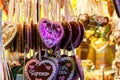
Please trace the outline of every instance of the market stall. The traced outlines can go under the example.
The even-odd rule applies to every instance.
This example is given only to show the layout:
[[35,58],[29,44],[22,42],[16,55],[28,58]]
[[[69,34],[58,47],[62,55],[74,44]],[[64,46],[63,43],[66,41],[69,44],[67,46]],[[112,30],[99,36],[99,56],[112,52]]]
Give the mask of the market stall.
[[120,80],[119,72],[120,64],[119,58],[120,48],[119,46],[120,42],[119,38],[120,38],[119,30],[120,22],[120,0],[0,0],[0,51],[0,72],[1,70],[0,76],[0,80]]

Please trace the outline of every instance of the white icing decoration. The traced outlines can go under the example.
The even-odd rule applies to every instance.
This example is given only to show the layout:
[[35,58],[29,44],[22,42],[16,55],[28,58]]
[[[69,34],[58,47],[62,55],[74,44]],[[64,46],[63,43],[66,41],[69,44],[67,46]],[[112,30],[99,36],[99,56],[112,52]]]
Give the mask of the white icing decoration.
[[[35,71],[31,69],[32,70],[28,71],[28,68],[30,65],[28,65],[34,62],[38,64],[40,66],[42,64],[43,64],[47,63],[51,65],[53,70],[51,74],[48,78],[47,80],[52,80],[50,79],[54,78],[56,71],[57,71],[56,66],[52,61],[48,60],[44,60],[40,62],[37,60],[33,60],[35,59],[28,61],[26,64],[25,68],[25,72],[29,80],[31,80],[30,76],[29,76],[28,72],[32,75],[35,76],[39,76],[37,75],[42,76],[48,76],[50,74],[47,72],[35,72]],[[36,64],[35,63],[35,65],[36,65]]]
[[35,72],[35,70],[29,70],[28,72],[33,76],[37,77],[38,76],[48,76],[50,74],[47,72]]

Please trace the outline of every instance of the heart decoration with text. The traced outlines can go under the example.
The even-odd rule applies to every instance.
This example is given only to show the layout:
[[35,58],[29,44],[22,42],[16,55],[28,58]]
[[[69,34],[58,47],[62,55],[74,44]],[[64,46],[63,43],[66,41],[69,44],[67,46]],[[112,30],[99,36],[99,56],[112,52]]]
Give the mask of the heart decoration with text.
[[59,62],[59,70],[57,75],[56,80],[72,80],[75,72],[75,64],[73,59],[69,57],[62,57]]
[[56,74],[56,66],[52,61],[48,60],[39,61],[37,60],[31,59],[33,60],[28,61],[25,66],[25,73],[28,79],[29,80],[52,80]]
[[47,19],[43,18],[39,23],[39,27],[37,28],[39,28],[39,32],[42,40],[47,48],[52,48],[53,47],[60,42],[63,36],[64,32],[62,25],[56,22],[52,22]]

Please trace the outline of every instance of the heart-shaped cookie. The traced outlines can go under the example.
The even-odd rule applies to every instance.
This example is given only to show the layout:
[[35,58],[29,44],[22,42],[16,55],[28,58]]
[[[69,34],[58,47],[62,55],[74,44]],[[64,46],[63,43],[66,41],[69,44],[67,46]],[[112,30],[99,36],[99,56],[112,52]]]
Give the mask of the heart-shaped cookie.
[[52,48],[53,47],[60,42],[63,36],[64,32],[62,25],[56,22],[52,22],[47,19],[44,19],[44,18],[39,22],[39,25],[38,29],[39,27],[39,32],[42,40],[47,48]]
[[75,46],[78,47],[80,45],[83,40],[84,36],[85,29],[83,24],[80,22],[78,22],[81,29],[81,33],[79,43]]
[[54,63],[52,61],[48,60],[44,60],[40,62],[40,61],[32,59],[33,60],[28,61],[25,66],[25,72],[28,79],[29,80],[52,80],[56,74],[55,75],[56,71],[56,67]]
[[73,44],[74,48],[78,48],[77,47],[80,43],[80,41],[82,37],[80,36],[82,36],[82,32],[81,25],[80,26],[78,22],[77,24],[78,24],[77,30],[78,28],[78,35],[74,43]]
[[71,25],[67,22],[62,22],[62,25],[64,29],[64,35],[61,41],[60,47],[61,49],[65,49],[70,41],[72,37],[72,30]]
[[16,36],[18,28],[19,27],[17,27],[11,23],[9,22],[3,22],[2,25],[2,40],[5,48],[9,48],[9,47],[13,41],[15,36]]
[[79,34],[80,39],[77,40],[79,40],[78,43],[77,43],[75,48],[76,48],[80,45],[84,38],[84,35],[85,29],[82,23],[80,22],[78,22],[80,29],[80,36]]
[[72,80],[75,72],[75,67],[74,60],[70,57],[62,57],[59,62],[59,70],[57,75],[56,80]]
[[80,40],[81,30],[78,23],[74,21],[70,21],[72,22],[69,22],[72,28],[72,38],[67,47],[67,50],[72,50],[71,43],[72,43],[74,47],[75,49],[77,45],[75,44],[78,44],[79,40]]

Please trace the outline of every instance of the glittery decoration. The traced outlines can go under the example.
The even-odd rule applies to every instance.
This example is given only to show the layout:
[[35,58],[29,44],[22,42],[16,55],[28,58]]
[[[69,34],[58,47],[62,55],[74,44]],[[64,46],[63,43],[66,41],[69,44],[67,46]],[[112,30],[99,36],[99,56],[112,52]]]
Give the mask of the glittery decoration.
[[46,46],[48,48],[52,48],[53,47],[60,42],[63,36],[64,32],[63,27],[62,28],[61,24],[55,22],[51,22],[47,19],[42,19],[39,23],[39,32],[42,40]]

